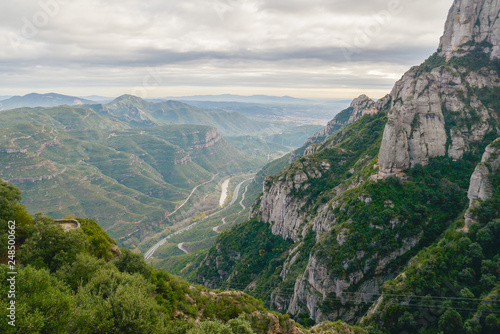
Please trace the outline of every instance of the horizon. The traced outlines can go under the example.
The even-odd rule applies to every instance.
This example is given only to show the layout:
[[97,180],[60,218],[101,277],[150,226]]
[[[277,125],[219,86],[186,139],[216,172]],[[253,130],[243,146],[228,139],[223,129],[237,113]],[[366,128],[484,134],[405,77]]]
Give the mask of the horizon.
[[326,3],[321,0],[299,1],[283,4],[275,1],[191,0],[180,3],[174,1],[143,3],[138,0],[129,0],[126,6],[115,6],[102,0],[92,2],[57,0],[38,1],[28,0],[21,3],[12,3],[0,13],[0,29],[3,33],[0,73],[0,95],[24,95],[34,91],[42,93],[54,92],[74,96],[117,96],[128,94],[146,98],[223,94],[289,96],[311,99],[339,98],[351,99],[363,94],[379,99],[389,92],[396,81],[412,66],[420,63],[436,51],[451,0],[423,0],[418,3],[405,3],[399,0],[357,0],[354,4]]

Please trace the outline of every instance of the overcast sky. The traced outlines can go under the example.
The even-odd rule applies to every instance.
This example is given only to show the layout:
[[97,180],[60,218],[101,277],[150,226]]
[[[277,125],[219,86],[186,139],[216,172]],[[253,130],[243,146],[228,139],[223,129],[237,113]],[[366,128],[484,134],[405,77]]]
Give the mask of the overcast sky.
[[3,0],[0,5],[0,95],[55,92],[80,96],[94,94],[108,96],[116,96],[127,93],[147,97],[229,93],[247,95],[257,94],[288,95],[299,97],[334,97],[350,98],[365,93],[375,98],[383,96],[410,66],[419,64],[436,50],[452,0],[174,0]]

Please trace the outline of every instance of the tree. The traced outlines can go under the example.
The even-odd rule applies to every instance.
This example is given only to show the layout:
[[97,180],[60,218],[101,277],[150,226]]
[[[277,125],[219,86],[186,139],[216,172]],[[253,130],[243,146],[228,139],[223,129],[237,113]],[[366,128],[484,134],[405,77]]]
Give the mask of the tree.
[[150,279],[152,274],[152,267],[145,262],[143,257],[141,254],[137,254],[125,248],[121,248],[122,254],[116,258],[113,262],[118,269],[122,272],[132,273],[138,273],[145,277],[145,278]]
[[233,334],[233,332],[230,326],[222,323],[218,321],[205,321],[200,324],[200,327],[196,328],[194,328],[188,331],[187,334]]
[[461,316],[458,312],[453,309],[449,309],[439,318],[439,329],[445,334],[459,334],[463,333],[463,321]]
[[82,231],[79,229],[72,230],[65,232],[61,226],[48,219],[35,220],[33,233],[26,241],[22,247],[19,255],[22,263],[28,263],[37,268],[47,268],[52,272],[54,272],[65,264],[69,264],[75,261],[77,254],[87,252],[89,247],[88,243]]

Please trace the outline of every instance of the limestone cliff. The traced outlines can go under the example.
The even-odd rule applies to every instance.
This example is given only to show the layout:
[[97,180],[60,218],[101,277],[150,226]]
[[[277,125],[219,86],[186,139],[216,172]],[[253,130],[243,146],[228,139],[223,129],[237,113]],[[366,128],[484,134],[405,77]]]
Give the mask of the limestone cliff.
[[487,134],[498,128],[498,110],[490,105],[485,95],[497,95],[500,84],[497,59],[500,53],[498,42],[500,27],[498,16],[500,1],[474,0],[456,0],[450,11],[438,52],[420,66],[412,68],[398,81],[390,94],[394,103],[389,114],[389,120],[385,130],[379,157],[380,169],[379,176],[384,176],[398,174],[417,164],[426,165],[430,158],[447,155],[458,160],[475,145],[481,142]]
[[385,129],[379,156],[380,172],[382,176],[397,174],[417,164],[426,165],[430,158],[448,155],[455,159],[461,158],[465,152],[469,151],[472,145],[481,142],[487,133],[495,129],[495,125],[498,121],[495,111],[488,109],[473,90],[478,89],[500,87],[499,77],[496,72],[485,69],[475,72],[442,66],[433,69],[429,72],[423,73],[421,67],[415,67],[405,74],[401,80],[397,82],[391,93],[394,103],[388,116],[389,120]]
[[494,174],[499,172],[500,164],[500,137],[487,147],[481,161],[476,167],[475,171],[471,177],[469,191],[468,190],[469,208],[465,215],[466,231],[469,225],[475,220],[474,214],[474,210],[480,203],[480,201],[485,201],[491,198],[493,194],[493,186],[491,178]]
[[491,59],[500,57],[500,21],[499,17],[500,5],[500,0],[456,0],[449,12],[445,27],[445,32],[441,39],[439,49],[439,54],[445,56],[448,61],[454,56],[459,56],[474,49],[478,48],[490,54]]

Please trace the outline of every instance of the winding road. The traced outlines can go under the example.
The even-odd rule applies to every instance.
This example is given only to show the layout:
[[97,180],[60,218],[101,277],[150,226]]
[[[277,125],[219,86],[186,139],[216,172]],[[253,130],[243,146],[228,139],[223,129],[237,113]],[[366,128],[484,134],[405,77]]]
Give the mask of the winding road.
[[179,243],[177,246],[180,250],[187,254],[191,253],[186,249],[185,249],[183,245],[185,244],[183,243]]
[[[175,232],[169,235],[161,240],[147,251],[144,255],[144,259],[147,260],[152,256],[159,247],[166,243],[167,240],[179,234],[189,230],[198,224],[198,222],[194,222],[194,223]],[[195,187],[191,192],[187,199],[174,211],[167,216],[168,217],[172,215],[178,211],[182,206],[184,206],[198,187],[202,186],[208,183],[213,181],[218,174],[217,174],[212,177],[212,179]],[[239,183],[235,189],[232,200],[229,206],[235,203],[238,198],[240,188],[244,182],[254,179],[253,178],[249,178]],[[243,209],[242,210],[246,209],[245,205],[242,203],[245,198],[246,193],[249,185],[247,185],[241,199],[239,203]],[[223,225],[227,223],[225,218],[222,218],[222,224],[211,229],[217,233],[219,233],[218,228]],[[178,248],[187,254],[189,253],[183,246],[184,242],[177,245]],[[216,211],[207,217],[210,217],[220,212],[221,211]]]
[[[242,193],[242,198],[240,202],[239,203],[242,208],[243,211],[244,209],[245,211],[246,207],[243,203],[243,202],[245,198],[245,196],[248,190],[249,184],[245,187],[245,190],[243,194]],[[250,178],[249,180],[251,180]]]
[[177,208],[171,213],[166,216],[167,217],[169,217],[176,213],[179,210],[188,202],[190,198],[193,194],[199,187],[204,185],[213,181],[218,174],[215,174],[210,180],[199,185],[192,189],[191,193],[189,195],[185,201]]
[[[238,198],[240,189],[243,184],[247,181],[251,180],[254,178],[251,178],[244,180],[237,185],[234,192],[232,200],[230,203],[230,205],[234,204]],[[238,203],[241,205],[242,209],[240,212],[246,209],[246,207],[242,202],[244,201],[246,192],[247,192],[248,188],[249,185],[247,185],[243,194],[242,193],[242,198],[240,202]],[[218,231],[219,227],[226,224],[226,221],[224,217],[221,222],[224,224],[213,227],[212,230],[217,233],[219,233]]]
[[[148,250],[144,255],[144,259],[147,260],[150,258],[159,247],[166,243],[167,240],[176,235],[184,232],[191,229],[193,227],[198,223],[196,222],[175,232],[171,234],[165,238],[161,240]],[[218,174],[215,174],[210,180],[199,185],[192,189],[192,190],[190,194],[186,200],[176,209],[171,213],[165,217],[169,217],[175,213],[185,205],[193,194],[199,187],[204,185],[213,181]]]

